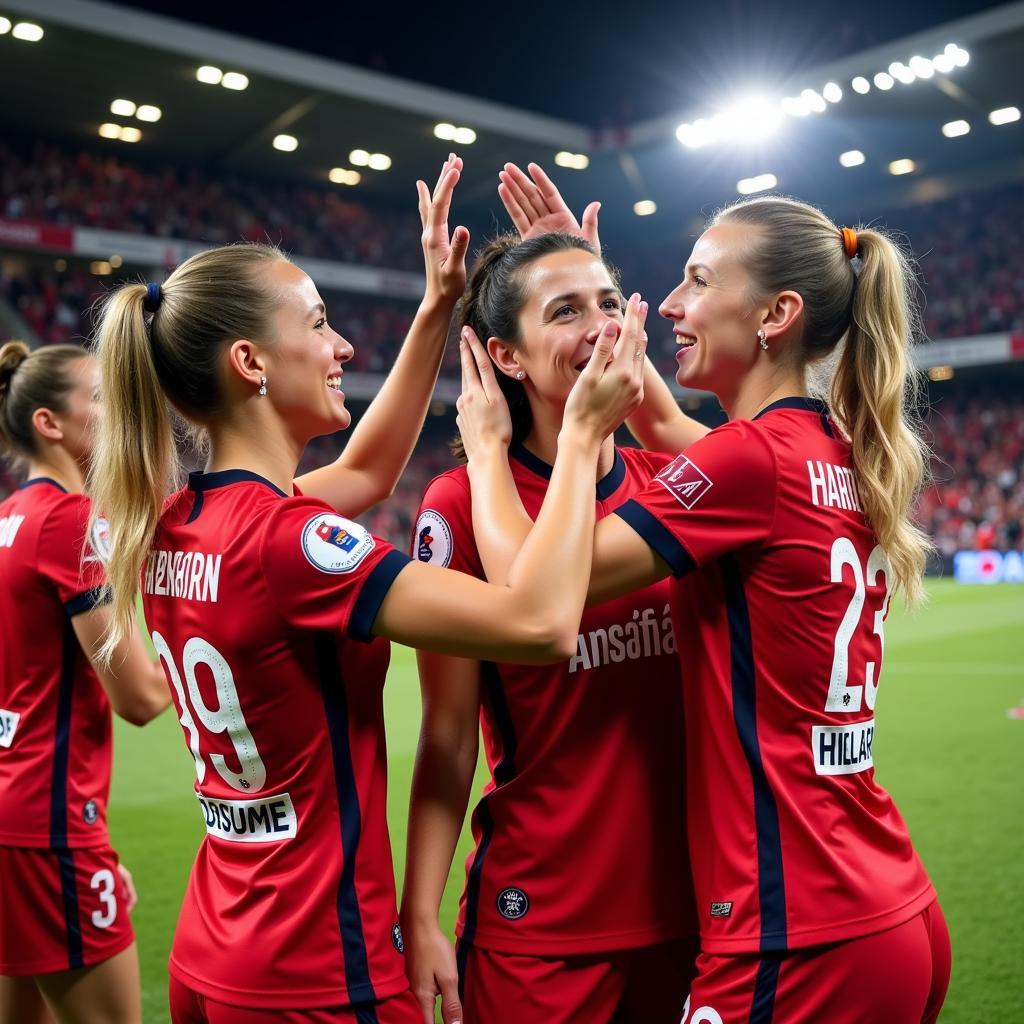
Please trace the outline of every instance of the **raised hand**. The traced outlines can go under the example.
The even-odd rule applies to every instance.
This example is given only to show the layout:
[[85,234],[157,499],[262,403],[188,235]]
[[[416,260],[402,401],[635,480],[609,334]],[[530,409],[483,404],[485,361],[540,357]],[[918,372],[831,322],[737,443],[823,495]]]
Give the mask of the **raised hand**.
[[564,425],[575,424],[593,432],[594,437],[602,439],[612,433],[642,401],[644,367],[647,338],[644,327],[648,310],[647,303],[642,301],[638,293],[634,293],[628,303],[622,327],[610,320],[604,326],[595,345],[593,355],[574,385],[565,406]]
[[452,196],[461,174],[463,161],[452,152],[445,161],[432,194],[423,180],[417,180],[418,205],[423,230],[422,237],[427,284],[424,299],[441,299],[454,304],[463,293],[466,281],[466,257],[470,238],[468,229],[458,225],[449,239],[448,218]]
[[592,202],[585,209],[580,224],[567,206],[557,188],[541,167],[535,163],[528,164],[529,175],[513,163],[507,163],[499,174],[498,194],[523,241],[553,231],[584,237],[600,253],[598,225],[599,202]]
[[457,401],[457,424],[466,454],[468,459],[486,443],[498,443],[506,447],[511,443],[512,423],[507,403],[496,378],[494,366],[482,344],[471,327],[465,326],[460,337],[460,354],[462,369],[462,392]]

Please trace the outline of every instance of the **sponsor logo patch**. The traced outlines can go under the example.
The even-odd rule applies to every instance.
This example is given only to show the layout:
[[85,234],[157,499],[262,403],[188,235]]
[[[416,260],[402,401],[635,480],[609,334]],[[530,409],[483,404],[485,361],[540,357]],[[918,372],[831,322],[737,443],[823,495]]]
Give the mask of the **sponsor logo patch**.
[[94,800],[90,799],[83,805],[83,820],[88,825],[92,825],[96,823],[99,818],[98,806]]
[[684,455],[679,455],[673,462],[659,473],[655,478],[660,483],[688,510],[693,508],[712,486],[712,481],[692,462]]
[[523,890],[515,887],[510,887],[501,891],[498,895],[496,903],[499,914],[509,920],[518,920],[526,915],[530,905],[528,897]]
[[843,775],[859,773],[873,767],[873,755],[872,751],[875,728],[874,718],[868,721],[839,726],[812,726],[812,751],[816,775]]
[[267,843],[294,839],[297,831],[297,819],[291,798],[287,793],[256,800],[223,800],[211,798],[197,793],[208,834],[231,842],[248,843]]
[[415,554],[418,560],[441,567],[447,567],[450,561],[453,549],[451,531],[444,517],[434,510],[426,508],[417,519],[415,530]]
[[733,901],[715,901],[710,903],[710,915],[714,918],[721,918],[730,917],[733,906]]
[[0,709],[0,747],[10,748],[16,733],[18,725],[20,721],[21,714],[10,710]]
[[393,926],[391,932],[392,943],[397,952],[404,955],[404,939],[400,924],[396,922]]
[[325,512],[313,516],[304,526],[301,538],[302,549],[308,561],[319,570],[329,573],[338,574],[352,572],[375,547],[374,539],[361,525],[333,513]]

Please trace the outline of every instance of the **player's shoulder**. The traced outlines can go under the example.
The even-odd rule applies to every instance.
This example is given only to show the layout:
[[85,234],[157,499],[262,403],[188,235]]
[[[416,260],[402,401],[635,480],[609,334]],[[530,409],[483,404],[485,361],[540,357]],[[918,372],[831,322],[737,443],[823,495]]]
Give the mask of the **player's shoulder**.
[[627,470],[633,470],[652,476],[671,463],[674,457],[674,453],[659,452],[631,446],[616,447],[618,454],[625,464]]
[[427,507],[429,502],[442,502],[454,504],[461,504],[469,501],[471,496],[471,488],[466,465],[460,465],[435,476],[428,483],[424,489],[420,505],[421,509]]
[[677,455],[662,471],[659,476],[676,471],[679,466],[688,464],[715,471],[718,475],[739,479],[758,480],[767,475],[775,476],[776,460],[771,438],[759,421],[736,419],[715,428]]

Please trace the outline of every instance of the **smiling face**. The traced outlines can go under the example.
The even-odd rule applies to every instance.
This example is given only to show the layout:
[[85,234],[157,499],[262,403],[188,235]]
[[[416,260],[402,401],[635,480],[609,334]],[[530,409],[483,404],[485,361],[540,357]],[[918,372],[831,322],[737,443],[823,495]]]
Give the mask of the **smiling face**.
[[341,389],[342,367],[353,355],[352,345],[328,325],[323,301],[307,274],[291,263],[278,260],[265,270],[265,284],[280,296],[280,302],[272,316],[271,331],[274,341],[262,349],[267,385],[267,396],[259,400],[270,401],[284,419],[293,435],[307,439],[346,428],[352,421]]
[[752,280],[741,262],[752,241],[752,227],[741,223],[724,221],[708,229],[697,241],[685,268],[683,280],[661,303],[658,313],[671,321],[678,345],[676,381],[681,385],[722,394],[734,391],[738,382],[756,362],[759,351],[757,334],[765,310],[755,302]]
[[500,368],[512,377],[519,368],[526,373],[527,392],[534,397],[563,405],[579,374],[589,360],[601,329],[609,319],[621,324],[623,317],[622,297],[605,264],[592,254],[577,248],[549,254],[538,259],[522,271],[522,291],[528,297],[518,316],[520,339],[515,345],[504,346],[504,352],[498,360]]

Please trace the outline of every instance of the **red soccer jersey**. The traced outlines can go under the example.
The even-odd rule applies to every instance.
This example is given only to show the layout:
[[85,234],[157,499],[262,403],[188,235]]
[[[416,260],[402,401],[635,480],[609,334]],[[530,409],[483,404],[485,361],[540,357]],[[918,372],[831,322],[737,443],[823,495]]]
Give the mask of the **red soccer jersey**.
[[107,845],[106,813],[111,773],[112,731],[110,703],[74,632],[72,617],[96,606],[105,576],[93,545],[85,543],[90,506],[87,496],[69,493],[52,479],[29,479],[0,505],[0,622],[4,637],[0,646],[0,843],[12,846],[64,849]]
[[617,511],[682,578],[673,587],[673,612],[680,648],[686,710],[691,850],[704,952],[716,953],[779,951],[851,938],[899,925],[936,898],[897,808],[873,775],[874,704],[883,654],[883,628],[892,580],[876,537],[861,512],[849,444],[839,435],[820,402],[796,398],[777,401],[752,420],[727,423],[687,449],[631,502]]
[[164,663],[189,748],[196,764],[198,808],[207,830],[192,871],[175,935],[169,969],[184,985],[232,1005],[276,1008],[333,1005],[382,999],[406,989],[386,814],[386,764],[382,696],[390,645],[370,633],[382,599],[409,558],[313,498],[287,496],[253,472],[229,470],[193,476],[165,507],[142,576],[144,608],[155,647]]
[[[504,952],[543,955],[578,954],[646,945],[697,933],[684,829],[684,769],[682,703],[669,606],[669,587],[666,581],[585,611],[574,658],[552,666],[481,663],[481,723],[491,778],[472,817],[476,847],[468,860],[458,931],[464,943]],[[473,536],[469,480],[461,467],[434,479],[423,496],[413,547],[420,559],[485,578]],[[633,449],[616,450],[613,468],[596,486],[597,515],[599,519],[645,485],[669,458]],[[513,446],[509,463],[526,512],[537,517],[552,469],[521,446]]]

